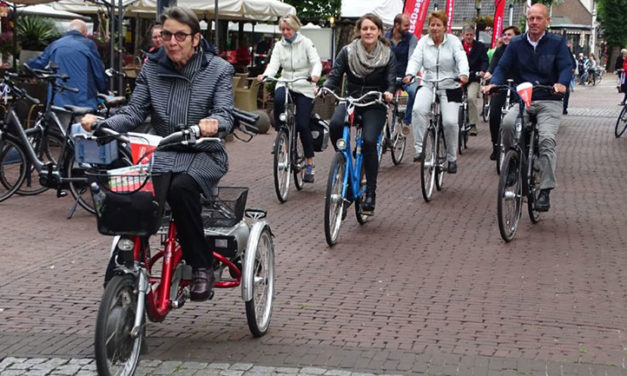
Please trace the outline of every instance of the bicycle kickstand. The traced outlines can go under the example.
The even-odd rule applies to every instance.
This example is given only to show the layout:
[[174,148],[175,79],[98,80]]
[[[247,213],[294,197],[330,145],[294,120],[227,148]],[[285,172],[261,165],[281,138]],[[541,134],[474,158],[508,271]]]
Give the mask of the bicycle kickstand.
[[66,217],[68,220],[72,218],[79,204],[79,198],[77,197],[74,202],[68,213]]

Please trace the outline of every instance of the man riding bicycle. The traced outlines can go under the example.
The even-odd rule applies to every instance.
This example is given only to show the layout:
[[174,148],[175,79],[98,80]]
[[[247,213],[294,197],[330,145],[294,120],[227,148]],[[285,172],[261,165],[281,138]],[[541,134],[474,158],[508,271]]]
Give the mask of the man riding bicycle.
[[[396,77],[404,77],[409,58],[413,53],[418,41],[416,35],[410,32],[410,20],[408,16],[404,14],[395,15],[393,28],[384,35],[391,43],[391,48],[395,55],[396,59]],[[416,91],[418,87],[417,82],[402,86],[403,90],[407,92],[408,96],[405,117],[403,120],[403,135],[407,136],[410,131],[412,112]]]
[[[153,128],[159,136],[166,136],[177,131],[177,126],[199,124],[202,138],[217,135],[219,125],[229,131],[233,122],[231,113],[233,109],[232,78],[234,71],[233,67],[215,54],[214,49],[201,37],[199,19],[190,9],[179,7],[166,8],[161,16],[163,47],[148,56],[148,60],[140,72],[129,104],[116,115],[105,120],[102,124],[119,132],[127,132],[142,124],[147,116],[151,116]],[[154,154],[153,171],[174,172],[167,197],[177,229],[185,261],[192,267],[193,279],[190,299],[198,301],[206,300],[210,295],[215,278],[212,269],[213,258],[205,239],[201,211],[201,192],[209,197],[212,190],[228,169],[227,153],[219,143],[208,143],[198,147],[198,152],[163,151]],[[92,115],[87,115],[80,121],[84,129],[89,130],[98,119]]]
[[[527,16],[528,32],[512,40],[503,55],[492,77],[491,84],[484,88],[484,93],[489,93],[493,86],[504,84],[506,77],[513,77],[516,83],[527,82],[553,86],[556,93],[565,93],[567,86],[571,80],[572,68],[570,53],[564,39],[556,34],[545,33],[550,21],[547,6],[540,4],[534,4],[529,10]],[[526,113],[536,115],[539,135],[540,170],[542,176],[540,184],[541,191],[535,206],[537,211],[548,211],[550,207],[549,193],[556,185],[555,177],[556,163],[555,138],[558,131],[562,109],[561,97],[539,91],[533,93],[533,101]],[[511,147],[514,133],[514,124],[520,110],[516,108],[508,112],[502,123],[503,135],[503,146],[506,150]]]

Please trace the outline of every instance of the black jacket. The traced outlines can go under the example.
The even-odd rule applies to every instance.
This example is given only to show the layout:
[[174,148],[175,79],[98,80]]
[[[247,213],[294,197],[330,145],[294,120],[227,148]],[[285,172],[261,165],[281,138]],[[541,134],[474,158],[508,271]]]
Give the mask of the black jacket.
[[489,60],[487,54],[487,50],[485,46],[482,42],[475,40],[469,54],[467,54],[468,61],[469,65],[469,71],[470,75],[469,80],[471,82],[479,82],[480,78],[474,73],[479,72],[487,72],[489,64]]
[[343,74],[346,73],[346,78],[345,93],[341,94],[354,97],[358,97],[369,91],[377,91],[394,93],[395,89],[396,67],[396,60],[394,54],[390,52],[390,59],[386,66],[377,68],[365,78],[360,78],[354,75],[349,67],[348,58],[348,52],[350,45],[343,48],[338,55],[332,68],[324,84],[325,87],[334,90],[341,86],[342,78]]

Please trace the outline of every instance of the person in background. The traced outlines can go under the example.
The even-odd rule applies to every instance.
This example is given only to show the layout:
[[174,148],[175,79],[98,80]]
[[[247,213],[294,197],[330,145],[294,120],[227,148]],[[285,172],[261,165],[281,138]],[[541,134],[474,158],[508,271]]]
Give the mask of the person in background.
[[[343,96],[360,97],[370,91],[382,92],[384,102],[391,102],[395,88],[396,68],[395,56],[389,45],[389,41],[383,37],[383,23],[377,15],[368,12],[358,20],[356,24],[354,40],[340,51],[324,85],[327,89],[335,90],[342,86],[342,77],[346,74],[345,92]],[[366,107],[355,108],[355,113],[362,116],[363,155],[366,179],[366,189],[365,198],[362,203],[362,213],[367,214],[373,214],[375,209],[375,198],[378,169],[377,141],[386,122],[387,110],[386,106],[377,103]],[[341,104],[336,107],[330,122],[330,134],[333,146],[342,137],[346,108],[346,104]]]
[[583,53],[579,53],[577,61],[578,66],[579,78],[579,84],[581,85],[585,85],[587,81],[588,75],[589,60],[586,58]]
[[148,52],[153,52],[155,51],[163,45],[163,40],[161,34],[162,29],[162,25],[159,23],[155,23],[151,28],[151,33],[150,31],[151,39],[151,45],[149,49],[148,48]]
[[247,39],[243,39],[238,42],[238,47],[236,50],[236,59],[237,63],[236,64],[241,70],[246,71],[247,67],[251,64],[251,55]]
[[[499,93],[492,95],[490,102],[490,109],[489,118],[490,132],[492,144],[492,152],[490,155],[490,160],[496,160],[499,154],[500,150],[499,151],[498,137],[501,124],[502,108],[506,99],[506,93]],[[521,32],[517,26],[510,26],[503,29],[502,40],[502,45],[496,49],[488,70],[483,77],[487,80],[491,80],[492,75],[511,39],[521,34]]]
[[589,63],[588,70],[588,82],[592,81],[593,86],[596,85],[596,73],[598,65],[595,57],[594,53],[590,52],[588,59]]
[[[410,26],[410,20],[408,16],[404,14],[397,14],[394,19],[394,23],[393,28],[384,35],[391,43],[391,48],[395,55],[396,61],[396,77],[404,77],[409,57],[411,56],[417,44],[418,40],[414,33],[409,32]],[[417,81],[408,85],[403,85],[403,90],[407,92],[408,96],[405,114],[403,121],[403,135],[408,136],[411,130],[410,126],[415,95],[418,86]]]
[[493,59],[493,56],[496,50],[497,49],[502,46],[504,42],[502,37],[497,38],[497,39],[495,48],[488,49],[487,53],[489,62],[489,64],[491,64]]
[[469,82],[467,86],[468,114],[469,117],[470,135],[478,135],[477,125],[479,121],[479,109],[478,111],[479,101],[478,96],[480,89],[480,81],[483,77],[489,66],[486,46],[481,42],[475,40],[475,28],[471,25],[467,25],[463,27],[462,40],[462,44],[467,56],[469,69]]
[[573,53],[572,52],[572,43],[567,44],[569,52],[573,67],[571,72],[572,72],[570,84],[566,87],[566,91],[564,95],[563,102],[563,115],[568,115],[568,110],[567,112],[569,102],[570,92],[574,90],[575,83],[574,81],[575,73],[577,66],[577,62]]
[[[96,109],[98,105],[97,93],[106,93],[108,88],[102,60],[98,52],[96,44],[87,37],[87,26],[85,22],[79,19],[75,19],[70,22],[69,29],[61,38],[51,43],[39,57],[28,60],[26,64],[29,68],[44,69],[49,62],[53,62],[59,67],[58,74],[68,74],[69,79],[63,83],[68,86],[79,89],[78,93],[65,90],[55,95],[54,106],[74,105]],[[48,98],[51,97],[52,87],[48,88]]]
[[[280,18],[279,25],[282,35],[281,41],[275,44],[269,63],[264,72],[256,78],[260,82],[266,77],[274,77],[282,67],[281,78],[288,80],[299,78],[311,78],[311,83],[303,80],[295,82],[291,85],[292,97],[296,106],[296,125],[303,147],[306,159],[303,181],[309,183],[313,183],[315,174],[313,140],[309,125],[313,104],[315,84],[320,78],[322,66],[317,50],[310,39],[299,33],[301,23],[296,15],[290,15]],[[274,98],[274,112],[275,128],[281,123],[279,117],[285,110],[285,104],[284,100],[286,87],[284,83],[277,83]]]
[[627,67],[627,49],[621,49],[621,55],[617,59],[615,66],[615,70],[619,78],[619,92],[624,93],[624,97],[622,101],[621,101],[619,105],[625,105],[627,102],[627,81],[626,77]]

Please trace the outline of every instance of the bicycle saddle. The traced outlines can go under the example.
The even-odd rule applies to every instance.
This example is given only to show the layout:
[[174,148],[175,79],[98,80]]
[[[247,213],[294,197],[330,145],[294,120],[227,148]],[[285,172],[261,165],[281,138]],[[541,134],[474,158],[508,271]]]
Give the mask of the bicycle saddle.
[[69,111],[71,111],[73,116],[83,116],[83,115],[91,113],[92,114],[96,112],[94,109],[88,107],[84,107],[72,105],[65,105],[64,108]]
[[111,97],[103,94],[98,94],[98,98],[104,100],[104,105],[108,108],[117,107],[123,105],[127,103],[126,97],[122,96],[115,96]]

